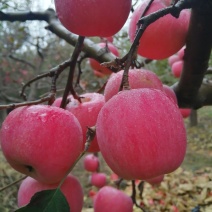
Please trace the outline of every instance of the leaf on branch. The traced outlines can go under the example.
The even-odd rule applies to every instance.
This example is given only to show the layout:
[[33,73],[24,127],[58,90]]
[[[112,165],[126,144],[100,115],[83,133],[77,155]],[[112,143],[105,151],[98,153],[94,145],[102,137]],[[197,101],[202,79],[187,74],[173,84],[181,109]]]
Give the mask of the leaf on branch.
[[59,190],[61,189],[55,189],[51,190],[46,190],[38,192],[32,197],[30,203],[24,207],[23,207],[19,209],[15,211],[17,212],[41,212],[59,212],[69,212],[70,210],[69,204],[68,203],[65,197],[61,191]]

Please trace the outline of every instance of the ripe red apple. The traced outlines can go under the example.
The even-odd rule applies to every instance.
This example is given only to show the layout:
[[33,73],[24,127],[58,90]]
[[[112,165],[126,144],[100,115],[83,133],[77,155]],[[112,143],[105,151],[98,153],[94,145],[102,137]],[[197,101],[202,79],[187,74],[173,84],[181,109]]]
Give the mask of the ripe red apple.
[[[158,77],[154,72],[148,70],[142,69],[130,69],[129,72],[129,84],[132,89],[143,88],[153,88],[163,90],[162,83]],[[116,73],[114,73],[109,79],[106,85],[104,93],[105,97],[105,101],[108,101],[113,96],[119,92],[119,89],[121,82],[123,74],[123,70]]]
[[164,175],[162,175],[149,179],[148,179],[145,181],[152,185],[159,185],[163,180],[164,179]]
[[107,37],[111,36],[115,34],[122,28],[126,21],[130,12],[131,6],[131,0],[124,0],[126,1],[118,0],[115,1],[111,0],[104,1],[106,0],[83,1],[69,0],[55,0],[55,5],[57,14],[59,19],[64,26],[70,31],[76,34],[83,36],[92,36]]
[[96,172],[98,170],[99,164],[99,160],[97,156],[96,158],[96,156],[92,154],[89,154],[85,156],[83,162],[83,163],[85,170],[92,172]]
[[174,62],[172,66],[171,67],[173,75],[177,78],[180,78],[182,70],[183,70],[183,61],[182,60]]
[[105,186],[99,190],[95,197],[94,204],[94,212],[132,212],[133,210],[133,204],[132,199],[123,192],[115,188],[109,186]]
[[[90,65],[93,69],[102,73],[105,75],[108,75],[112,73],[113,72],[109,69],[100,65],[100,63],[94,59],[90,58],[89,61]],[[119,56],[119,52],[117,48],[111,43],[107,43],[107,44],[109,51],[111,51],[114,55],[118,57]],[[103,48],[107,47],[106,46],[106,43],[99,43],[98,45]]]
[[172,90],[174,89],[172,89],[168,86],[164,84],[163,87],[165,93],[174,103],[178,104],[177,98],[175,92]]
[[189,108],[179,108],[180,111],[183,117],[184,118],[185,118],[189,117],[191,113],[191,109]]
[[[61,190],[65,197],[70,207],[70,211],[73,212],[81,212],[83,205],[83,190],[77,178],[69,174],[65,180],[61,187]],[[58,187],[58,184],[45,184],[40,182],[30,177],[28,177],[24,180],[23,180],[19,188],[18,193],[18,198],[17,196],[18,202],[18,207],[22,207],[30,202],[31,197],[36,193],[43,190],[47,190],[54,189]]]
[[[144,57],[152,59],[164,59],[174,54],[182,48],[185,43],[186,36],[187,34],[190,16],[190,12],[187,10],[183,10],[180,14],[179,18],[176,18],[169,14],[159,19],[150,25],[145,31],[141,38],[138,50],[138,54]],[[143,0],[140,5],[134,12],[131,17],[131,20],[129,26],[129,36],[131,41],[135,40],[134,39],[137,27],[137,23],[149,2],[149,0]],[[169,6],[169,2],[162,0],[155,0],[151,5],[145,15],[148,15],[159,10]]]
[[164,92],[156,89],[143,88],[139,89],[125,90],[120,92],[108,101],[105,104],[99,113],[96,125],[97,140],[104,159],[111,169],[119,176],[127,180],[138,179],[144,180],[156,177],[160,175],[172,172],[179,167],[183,160],[186,152],[186,132],[182,116],[177,105],[170,100]]
[[106,179],[106,174],[104,173],[92,173],[91,177],[90,181],[91,179],[91,184],[99,188],[100,188],[106,185],[107,177]]
[[[87,127],[92,127],[96,125],[96,122],[98,114],[105,102],[105,99],[103,95],[98,93],[86,93],[82,95],[81,94],[81,99],[82,103],[81,103],[77,100],[72,97],[66,107],[66,111],[67,110],[74,114],[78,120],[82,128],[83,134],[83,140],[84,144],[86,141],[86,137]],[[96,135],[90,146],[88,150],[88,152],[98,152],[99,150]],[[83,144],[83,148],[84,150],[84,146]]]
[[18,108],[12,111],[3,122],[0,134],[1,147],[6,159],[13,168],[22,173],[30,176],[43,183],[57,183],[63,178],[71,166],[75,161],[81,152],[83,143],[82,142],[83,137],[81,127],[76,117],[69,112],[60,108],[43,105],[35,105],[33,106],[26,106]]

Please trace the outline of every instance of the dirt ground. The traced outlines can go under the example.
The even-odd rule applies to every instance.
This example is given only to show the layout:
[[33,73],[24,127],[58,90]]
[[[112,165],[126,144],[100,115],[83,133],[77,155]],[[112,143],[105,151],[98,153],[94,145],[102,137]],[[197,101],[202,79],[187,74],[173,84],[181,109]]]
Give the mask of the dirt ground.
[[[166,175],[164,181],[158,186],[152,186],[147,183],[144,184],[144,189],[142,197],[137,194],[136,198],[138,203],[148,211],[153,212],[165,211],[169,212],[186,212],[190,211],[195,212],[201,211],[202,212],[212,212],[212,107],[206,107],[198,110],[198,126],[190,128],[189,125],[189,120],[184,120],[187,127],[188,137],[188,145],[186,157],[181,167],[173,173]],[[72,172],[72,174],[78,177],[84,189],[84,205],[83,212],[89,212],[93,211],[92,204],[92,199],[88,195],[89,190],[99,191],[89,184],[89,173],[83,170],[82,159],[77,165]],[[17,191],[20,183],[18,183],[0,192],[0,212],[10,212],[17,209]],[[3,156],[0,150],[0,189],[11,183],[23,177],[23,175],[15,171],[8,165]],[[114,181],[109,178],[112,172],[105,163],[100,154],[99,155],[101,162],[100,171],[106,173],[108,177],[108,185],[114,185]],[[131,195],[132,189],[131,182],[124,181],[121,186],[124,192]],[[135,207],[133,211],[142,211]]]

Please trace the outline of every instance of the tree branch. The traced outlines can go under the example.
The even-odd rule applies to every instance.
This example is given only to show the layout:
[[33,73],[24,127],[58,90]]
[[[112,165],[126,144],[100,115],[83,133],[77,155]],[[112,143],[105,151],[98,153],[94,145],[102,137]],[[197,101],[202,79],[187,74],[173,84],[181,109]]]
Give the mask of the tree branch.
[[[73,46],[75,46],[77,42],[78,38],[78,36],[70,32],[59,22],[55,12],[53,9],[47,9],[46,11],[40,12],[34,12],[30,11],[22,12],[7,12],[7,13],[0,11],[0,21],[8,21],[12,22],[17,21],[23,22],[31,20],[46,21],[49,25],[45,28],[55,34],[59,37],[65,40],[65,41]],[[98,45],[93,42],[89,39],[85,39],[84,41],[84,45],[82,51],[86,52],[89,58],[90,57],[95,59],[101,63],[104,62],[109,62],[116,59],[115,55],[109,52],[103,52],[99,50],[103,49]],[[112,71],[116,72],[117,70],[116,69],[112,69]]]
[[184,59],[184,64],[183,69],[179,83],[174,85],[173,87],[178,99],[178,103],[180,107],[188,107],[199,108],[212,101],[208,101],[200,96],[204,93],[204,97],[209,97],[211,94],[211,88],[208,89],[208,85],[207,88],[208,93],[206,96],[205,91],[206,93],[205,85],[202,85],[203,78],[208,67],[208,63],[211,51],[212,43],[212,12],[211,14],[212,7],[208,0],[200,1],[198,4],[196,3],[192,10],[189,29],[186,44]]

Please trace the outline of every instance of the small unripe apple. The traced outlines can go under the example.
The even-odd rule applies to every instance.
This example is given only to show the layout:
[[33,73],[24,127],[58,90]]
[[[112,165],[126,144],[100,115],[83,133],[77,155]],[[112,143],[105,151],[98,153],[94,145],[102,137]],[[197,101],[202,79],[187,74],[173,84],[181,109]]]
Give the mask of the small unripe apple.
[[[69,174],[65,180],[61,187],[61,190],[65,197],[68,203],[70,208],[70,212],[81,212],[83,205],[83,191],[82,187],[77,178]],[[18,195],[17,200],[18,198],[18,207],[22,207],[28,204],[30,201],[33,195],[38,192],[43,190],[47,190],[56,189],[58,186],[58,184],[45,184],[38,181],[30,177],[28,177],[24,180],[23,180],[20,186],[18,191]]]
[[64,26],[70,31],[76,34],[89,37],[90,36],[108,37],[115,34],[122,28],[126,21],[130,12],[131,6],[131,0],[115,0],[117,1],[109,0],[105,1],[105,0],[80,1],[74,0],[55,0],[55,5],[57,14],[59,19]]
[[92,172],[96,172],[98,170],[99,164],[99,160],[97,156],[96,158],[96,156],[92,154],[87,154],[89,155],[86,155],[83,161],[83,163],[85,170]]
[[[153,88],[161,90],[163,90],[162,83],[158,77],[154,72],[148,70],[142,69],[130,69],[129,72],[129,84],[131,89],[144,88]],[[113,73],[109,79],[106,85],[104,92],[105,97],[105,101],[108,101],[113,96],[119,92],[119,90],[123,74],[123,70],[116,73]]]
[[106,179],[106,174],[104,173],[92,173],[91,177],[90,181],[91,179],[91,184],[99,188],[100,188],[106,185],[107,177]]
[[[94,59],[90,58],[89,61],[90,65],[93,69],[102,73],[105,75],[109,75],[113,72],[111,70],[105,67],[101,66],[99,62]],[[118,57],[119,56],[119,52],[117,48],[111,43],[107,43],[107,46],[110,52],[114,54],[114,55]],[[99,43],[98,45],[103,48],[107,47],[106,46],[106,43]]]
[[99,190],[95,197],[94,202],[94,212],[132,212],[133,210],[133,204],[132,199],[123,192],[115,188],[109,186],[105,186]]
[[183,68],[183,61],[181,60],[179,61],[177,61],[173,63],[171,67],[173,75],[177,78],[180,78]]
[[69,112],[60,108],[44,105],[35,105],[29,106],[20,107],[14,110],[7,116],[2,125],[0,136],[1,147],[6,159],[13,168],[22,173],[32,177],[44,183],[57,183],[63,178],[69,169],[76,160],[82,151],[83,139],[81,127],[76,117]]
[[178,107],[173,101],[171,101],[163,91],[156,89],[142,88],[142,89],[123,90],[105,103],[98,116],[96,127],[97,138],[100,150],[104,159],[110,168],[119,176],[127,180],[138,179],[145,180],[174,171],[180,166],[183,161],[186,151],[186,132],[183,119]]
[[171,66],[176,62],[181,60],[178,55],[175,54],[171,56],[168,58],[168,64]]

